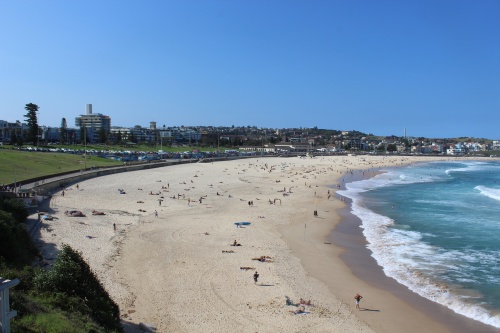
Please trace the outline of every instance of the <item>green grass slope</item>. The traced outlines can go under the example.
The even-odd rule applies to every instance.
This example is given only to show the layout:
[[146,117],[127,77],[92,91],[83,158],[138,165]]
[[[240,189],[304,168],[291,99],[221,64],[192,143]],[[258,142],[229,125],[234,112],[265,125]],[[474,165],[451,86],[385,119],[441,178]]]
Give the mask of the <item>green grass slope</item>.
[[87,167],[94,166],[106,166],[121,165],[124,163],[94,156],[87,156],[86,161],[82,155],[50,152],[37,152],[21,151],[0,149],[0,184],[4,184],[22,181],[28,179],[44,176],[47,176],[69,171],[77,171],[84,168],[85,163]]

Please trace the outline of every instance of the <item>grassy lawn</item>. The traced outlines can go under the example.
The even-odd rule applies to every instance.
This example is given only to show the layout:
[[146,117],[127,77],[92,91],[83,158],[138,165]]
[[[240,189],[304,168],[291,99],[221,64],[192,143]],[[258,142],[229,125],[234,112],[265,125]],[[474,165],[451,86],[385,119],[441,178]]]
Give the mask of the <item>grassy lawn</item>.
[[[5,145],[0,148],[0,184],[12,183],[15,181],[19,182],[28,179],[70,171],[77,171],[84,168],[85,161],[81,154],[71,154],[55,152],[36,152],[12,150],[13,146]],[[147,152],[151,151],[156,152],[161,148],[160,145],[156,146],[140,145],[129,146],[123,145],[87,145],[86,149],[99,151],[103,150],[126,151],[143,151]],[[195,146],[178,146],[170,147],[163,145],[163,151],[172,153],[197,150],[206,152],[218,150],[216,148],[211,148]],[[87,156],[86,166],[103,166],[122,165],[122,162],[101,158],[94,156]],[[53,145],[42,147],[47,148],[61,148],[77,150],[83,150],[85,147],[81,145]],[[219,147],[222,151],[229,148]],[[25,145],[22,147],[27,147],[30,145]]]
[[[14,183],[14,178],[17,182],[32,178],[51,175],[68,171],[77,171],[84,168],[85,162],[84,157],[76,154],[72,154],[49,152],[39,152],[19,151],[4,149],[0,149],[0,184]],[[87,156],[86,163],[86,167],[95,166],[102,166],[123,165],[123,162],[116,161],[93,156]]]

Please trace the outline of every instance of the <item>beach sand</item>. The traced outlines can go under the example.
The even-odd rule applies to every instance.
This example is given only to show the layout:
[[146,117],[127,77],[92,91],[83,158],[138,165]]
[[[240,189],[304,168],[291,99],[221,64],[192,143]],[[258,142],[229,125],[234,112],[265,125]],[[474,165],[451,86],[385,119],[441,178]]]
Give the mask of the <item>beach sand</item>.
[[[345,213],[345,203],[334,194],[340,185],[357,177],[372,177],[382,166],[396,166],[438,158],[414,158],[395,156],[337,156],[310,158],[256,158],[210,163],[194,163],[119,174],[88,180],[68,188],[63,196],[58,193],[51,199],[49,213],[57,218],[52,221],[44,221],[39,236],[39,243],[45,258],[50,263],[63,242],[80,251],[119,307],[127,332],[140,332],[139,323],[147,323],[157,328],[157,332],[418,332],[463,332],[456,327],[481,332],[491,327],[476,323],[423,299],[383,276],[367,250],[354,220]],[[301,298],[313,302],[305,307],[306,314],[292,314],[300,307],[286,304],[287,297],[290,304],[297,304]],[[87,217],[67,217],[64,211],[81,210]],[[359,292],[363,297],[360,311],[356,310],[353,296]],[[262,256],[270,257],[270,262],[251,260]],[[239,229],[234,222],[251,222]],[[256,270],[260,275],[257,284],[252,277]],[[93,209],[106,215],[92,216]],[[338,226],[339,231],[333,231],[339,240],[329,234]],[[449,324],[448,320],[459,321],[459,325]],[[231,246],[235,240],[242,246]]]

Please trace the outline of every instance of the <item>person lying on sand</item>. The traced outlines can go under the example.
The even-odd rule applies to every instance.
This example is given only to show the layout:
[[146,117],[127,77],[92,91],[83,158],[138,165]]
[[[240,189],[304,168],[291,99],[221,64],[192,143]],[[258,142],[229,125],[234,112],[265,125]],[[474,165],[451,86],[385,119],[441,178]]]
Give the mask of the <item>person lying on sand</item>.
[[297,306],[297,304],[296,304],[287,296],[285,296],[286,301],[286,305],[289,306]]
[[244,271],[248,270],[251,270],[256,269],[254,267],[250,267],[244,266],[245,267],[240,267],[240,270],[246,270]]
[[301,298],[300,297],[299,304],[301,304],[311,306],[312,306],[312,304],[311,300],[305,300]]
[[291,312],[291,313],[296,315],[299,314],[304,314],[306,313],[305,308],[304,306],[300,306],[297,310],[292,310],[288,311]]
[[229,251],[227,250],[223,250],[222,253],[234,253],[234,251],[230,250]]
[[272,262],[271,257],[267,256],[260,256],[262,257],[252,258],[252,260],[256,260],[262,262]]
[[262,260],[271,259],[271,257],[267,256],[259,256],[261,257],[253,258],[251,259],[253,260],[257,260],[261,261]]
[[92,211],[92,215],[107,215],[103,212],[101,212],[94,210]]
[[80,211],[73,210],[71,211],[65,211],[65,215],[67,216],[74,217],[85,217],[85,215]]

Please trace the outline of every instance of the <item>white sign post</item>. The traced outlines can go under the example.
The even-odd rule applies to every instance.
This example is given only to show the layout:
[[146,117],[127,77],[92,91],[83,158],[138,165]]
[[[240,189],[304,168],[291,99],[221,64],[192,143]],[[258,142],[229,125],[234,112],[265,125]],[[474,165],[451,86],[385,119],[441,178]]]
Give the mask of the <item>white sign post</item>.
[[19,284],[20,283],[19,279],[9,280],[0,278],[0,323],[1,333],[10,333],[10,320],[17,315],[17,311],[10,311],[9,300],[9,289]]

